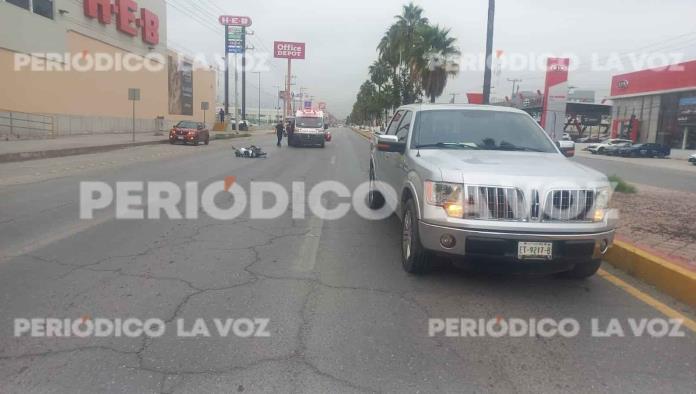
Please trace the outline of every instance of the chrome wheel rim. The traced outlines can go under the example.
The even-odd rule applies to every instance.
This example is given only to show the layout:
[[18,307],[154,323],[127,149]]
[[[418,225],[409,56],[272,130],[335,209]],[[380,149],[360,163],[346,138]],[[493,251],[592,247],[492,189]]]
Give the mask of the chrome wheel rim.
[[411,218],[410,211],[407,211],[404,218],[402,236],[402,249],[404,257],[407,261],[410,258],[411,252],[412,226],[412,222]]

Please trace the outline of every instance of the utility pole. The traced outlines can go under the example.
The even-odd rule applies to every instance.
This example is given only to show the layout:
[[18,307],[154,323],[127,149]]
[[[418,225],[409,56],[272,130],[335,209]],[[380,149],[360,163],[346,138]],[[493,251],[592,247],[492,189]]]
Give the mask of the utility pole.
[[258,74],[258,122],[259,127],[261,124],[261,72],[256,71],[258,72],[253,72],[254,74]]
[[241,120],[246,120],[246,27],[242,27],[242,97],[241,116]]
[[451,104],[454,104],[455,102],[456,96],[460,95],[458,94],[460,93],[451,93],[450,96],[452,97],[450,101]]
[[516,94],[516,87],[518,87],[517,83],[524,81],[521,79],[512,79],[508,78],[507,81],[513,83],[512,88],[512,92],[510,98],[512,100]]
[[276,96],[276,103],[275,107],[276,111],[276,118],[273,123],[277,122],[279,117],[280,103],[280,85],[273,85],[274,88],[277,93]]
[[235,81],[234,90],[234,130],[238,132],[238,126],[239,122],[238,115],[238,107],[239,109],[238,102],[238,57],[235,53],[234,60],[234,83]]
[[225,114],[229,117],[229,51],[227,46],[227,42],[229,35],[229,25],[225,25],[225,59],[224,79],[225,101],[224,105],[225,107]]
[[492,59],[493,61],[492,53],[494,29],[495,0],[489,0],[488,15],[487,30],[486,53],[486,60],[484,76],[483,93],[483,104],[489,104],[490,102],[491,83],[492,71]]

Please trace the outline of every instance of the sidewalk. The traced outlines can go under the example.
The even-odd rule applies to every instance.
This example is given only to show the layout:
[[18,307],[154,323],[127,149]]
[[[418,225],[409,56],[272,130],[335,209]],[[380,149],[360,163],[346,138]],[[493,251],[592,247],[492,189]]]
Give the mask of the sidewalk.
[[[4,163],[84,154],[102,152],[138,146],[169,143],[167,132],[157,136],[152,133],[136,133],[134,142],[132,142],[132,134],[128,133],[94,134],[60,137],[52,139],[20,140],[12,141],[0,141],[0,163]],[[211,132],[211,141],[218,139],[233,137],[237,133],[223,133]],[[269,130],[263,129],[241,132],[239,136],[262,134]]]
[[6,141],[0,141],[0,163],[64,156],[98,152],[137,146],[164,143],[168,142],[166,133],[157,137],[151,133],[140,133],[135,135],[135,142],[132,142],[132,134],[125,133],[117,134],[100,134],[72,136],[48,139]]

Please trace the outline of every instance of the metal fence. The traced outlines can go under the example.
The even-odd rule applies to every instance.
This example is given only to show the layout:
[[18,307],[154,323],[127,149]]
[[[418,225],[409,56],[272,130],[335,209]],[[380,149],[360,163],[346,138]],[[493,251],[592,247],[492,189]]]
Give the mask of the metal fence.
[[21,139],[44,138],[51,138],[55,136],[55,124],[53,116],[20,112],[0,110],[0,135],[5,139]]
[[[117,133],[132,133],[133,118],[121,117],[86,116],[57,114],[38,114],[4,110],[0,109],[0,140],[36,139],[53,138],[74,135],[104,134]],[[159,118],[161,119],[136,119],[135,125],[136,133],[150,133],[167,130],[175,122]]]

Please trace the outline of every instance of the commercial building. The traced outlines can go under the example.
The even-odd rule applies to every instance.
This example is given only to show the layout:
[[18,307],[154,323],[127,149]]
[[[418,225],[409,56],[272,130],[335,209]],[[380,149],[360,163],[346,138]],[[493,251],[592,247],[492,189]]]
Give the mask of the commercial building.
[[192,62],[167,49],[167,8],[164,0],[0,0],[0,134],[17,138],[67,134],[130,131],[133,107],[128,95],[129,88],[140,88],[140,101],[136,101],[135,110],[138,131],[162,130],[178,120],[203,120],[202,102],[209,102],[208,120],[212,120],[216,104],[217,73],[209,67],[196,67]]
[[655,142],[679,149],[696,149],[696,60],[655,69],[650,69],[618,75],[612,77],[611,98],[613,102],[612,119],[612,136],[630,138],[637,142]]

